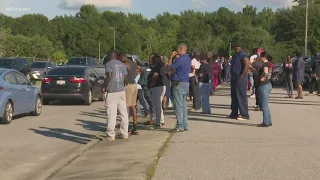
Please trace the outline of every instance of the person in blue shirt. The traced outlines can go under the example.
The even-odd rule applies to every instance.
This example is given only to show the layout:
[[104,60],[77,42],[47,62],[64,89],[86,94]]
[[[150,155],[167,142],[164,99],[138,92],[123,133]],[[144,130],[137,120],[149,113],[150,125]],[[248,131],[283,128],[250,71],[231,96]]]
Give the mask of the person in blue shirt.
[[[250,67],[249,62],[248,56],[244,51],[239,44],[235,46],[235,53],[232,57],[230,70],[231,76],[231,109],[232,111],[228,118],[242,120],[249,120],[248,105],[248,101],[246,92],[247,92],[248,73],[249,65]],[[238,113],[240,110],[240,116]]]
[[[176,132],[179,132],[188,131],[188,120],[187,109],[186,98],[189,92],[189,74],[191,71],[191,60],[187,53],[188,48],[186,44],[180,44],[177,49],[177,52],[173,52],[169,61],[168,65],[174,72],[172,79],[173,103],[174,101],[175,112],[177,120],[177,125]],[[173,62],[172,61],[173,57],[175,57],[178,53],[179,57]]]

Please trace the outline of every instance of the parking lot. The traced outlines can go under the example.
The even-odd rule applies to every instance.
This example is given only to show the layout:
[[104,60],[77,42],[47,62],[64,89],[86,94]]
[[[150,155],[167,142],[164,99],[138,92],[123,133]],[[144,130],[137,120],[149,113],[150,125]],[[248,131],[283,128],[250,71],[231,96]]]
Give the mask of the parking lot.
[[53,105],[43,106],[43,110],[41,115],[37,117],[29,116],[21,116],[16,118],[8,125],[0,125],[0,180],[10,180],[31,179],[43,170],[51,166],[62,157],[64,157],[75,149],[79,148],[90,141],[97,134],[104,130],[105,119],[104,106],[104,102],[95,102],[90,106],[79,105],[69,102],[54,102]]

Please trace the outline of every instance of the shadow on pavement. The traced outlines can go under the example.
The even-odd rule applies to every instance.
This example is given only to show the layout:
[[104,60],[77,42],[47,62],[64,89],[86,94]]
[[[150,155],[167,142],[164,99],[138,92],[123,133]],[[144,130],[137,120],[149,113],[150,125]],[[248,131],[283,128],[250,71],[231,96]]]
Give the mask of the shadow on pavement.
[[88,134],[83,133],[75,132],[74,131],[60,128],[52,128],[44,127],[40,127],[37,129],[28,129],[35,132],[33,133],[36,133],[47,137],[60,139],[77,143],[82,144],[86,144],[92,140],[95,136]]
[[104,123],[92,121],[88,120],[77,119],[75,120],[80,123],[76,123],[76,125],[79,125],[83,127],[84,129],[92,131],[96,131],[105,132],[106,130],[106,124]]
[[[198,118],[190,117],[188,119],[191,121],[198,121],[209,122],[216,123],[227,124],[238,125],[245,126],[258,127],[259,124],[242,123],[235,122],[225,121],[211,120]],[[210,117],[216,117],[214,116],[207,116]]]

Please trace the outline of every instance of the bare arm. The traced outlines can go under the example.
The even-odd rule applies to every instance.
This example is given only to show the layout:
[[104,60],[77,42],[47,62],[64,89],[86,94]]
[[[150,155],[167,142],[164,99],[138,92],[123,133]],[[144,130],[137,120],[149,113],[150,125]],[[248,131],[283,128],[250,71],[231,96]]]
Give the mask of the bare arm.
[[269,68],[268,67],[264,67],[263,70],[263,72],[260,78],[261,78],[261,81],[265,81],[267,78],[267,76],[269,72]]
[[244,58],[244,69],[241,75],[240,74],[240,79],[242,79],[248,72],[249,66],[250,68],[250,63],[248,58]]

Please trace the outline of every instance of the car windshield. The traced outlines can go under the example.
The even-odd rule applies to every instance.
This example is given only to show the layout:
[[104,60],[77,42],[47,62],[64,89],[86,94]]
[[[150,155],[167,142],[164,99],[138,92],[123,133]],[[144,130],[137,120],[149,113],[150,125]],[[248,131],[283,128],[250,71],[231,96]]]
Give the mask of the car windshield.
[[87,64],[87,60],[84,58],[72,58],[68,60],[66,64],[73,65],[86,65]]
[[46,63],[44,62],[34,62],[31,64],[31,68],[45,68],[46,67]]
[[13,59],[0,59],[0,67],[5,68],[10,68],[12,63]]
[[62,67],[60,68],[55,68],[49,71],[48,74],[49,75],[63,75],[70,76],[74,75],[75,76],[84,75],[85,71],[85,68],[77,67]]

